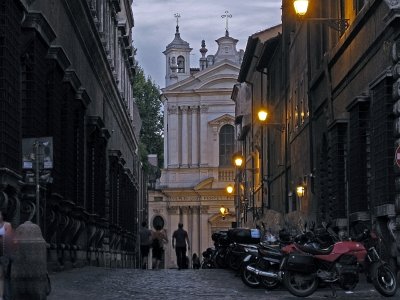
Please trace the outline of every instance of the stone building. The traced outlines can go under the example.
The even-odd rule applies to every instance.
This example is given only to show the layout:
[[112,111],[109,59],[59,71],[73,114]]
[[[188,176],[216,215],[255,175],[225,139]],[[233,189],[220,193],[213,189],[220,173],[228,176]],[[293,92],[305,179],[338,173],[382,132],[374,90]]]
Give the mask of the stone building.
[[27,220],[38,221],[49,248],[49,261],[55,265],[62,267],[70,265],[87,264],[125,266],[134,264],[135,238],[140,220],[145,216],[146,182],[138,156],[138,139],[141,122],[132,94],[132,79],[135,72],[134,49],[132,45],[132,28],[134,24],[130,0],[91,0],[83,1],[5,0],[0,5],[0,208],[15,226]]
[[[164,166],[158,188],[149,195],[149,221],[152,226],[159,223],[167,230],[170,241],[173,231],[178,228],[178,223],[182,222],[189,235],[191,246],[191,253],[201,254],[206,248],[212,246],[211,234],[215,231],[230,228],[235,220],[235,210],[233,196],[227,194],[225,188],[234,178],[234,170],[231,163],[231,158],[234,151],[234,104],[230,98],[231,92],[237,78],[244,50],[236,51],[237,40],[229,36],[228,31],[217,40],[218,49],[215,55],[206,55],[207,51],[204,40],[201,45],[201,55],[199,68],[190,68],[190,45],[180,37],[179,26],[177,26],[175,36],[164,52],[166,59],[166,85],[161,96],[164,103]],[[176,267],[176,256],[169,242],[165,257],[165,267]],[[218,211],[223,206],[229,209],[230,214],[223,218]]]
[[[286,217],[295,214],[302,220],[331,221],[336,228],[344,233],[353,233],[367,227],[376,229],[382,237],[386,247],[382,249],[385,257],[394,268],[399,268],[400,226],[398,147],[399,143],[398,108],[399,92],[399,17],[400,1],[369,0],[347,1],[310,1],[309,10],[303,18],[296,17],[293,7],[293,1],[284,0],[282,4],[282,34],[276,38],[274,45],[267,41],[263,45],[265,50],[254,62],[261,67],[254,72],[263,72],[265,84],[259,87],[258,95],[253,92],[253,101],[263,102],[270,112],[270,122],[283,124],[285,131],[281,134],[273,133],[266,124],[264,130],[270,130],[265,139],[270,153],[265,152],[268,164],[265,181],[268,185],[266,193],[268,206],[263,221],[272,210]],[[297,187],[302,187],[301,193],[296,193]]]

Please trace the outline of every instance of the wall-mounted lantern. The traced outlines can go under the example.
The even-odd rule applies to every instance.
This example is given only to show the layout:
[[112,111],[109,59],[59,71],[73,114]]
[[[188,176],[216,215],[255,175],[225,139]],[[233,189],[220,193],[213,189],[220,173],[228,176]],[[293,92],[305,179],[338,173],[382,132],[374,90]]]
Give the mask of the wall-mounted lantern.
[[299,198],[300,198],[304,197],[305,193],[305,187],[302,185],[298,185],[296,188],[296,193]]
[[[296,13],[300,18],[300,20],[305,21],[311,21],[323,23],[334,29],[338,31],[343,32],[348,28],[349,24],[349,19],[337,18],[305,18],[306,13],[307,15],[308,6],[310,1],[308,0],[294,0],[293,3],[294,8]],[[326,1],[320,1],[321,5]]]

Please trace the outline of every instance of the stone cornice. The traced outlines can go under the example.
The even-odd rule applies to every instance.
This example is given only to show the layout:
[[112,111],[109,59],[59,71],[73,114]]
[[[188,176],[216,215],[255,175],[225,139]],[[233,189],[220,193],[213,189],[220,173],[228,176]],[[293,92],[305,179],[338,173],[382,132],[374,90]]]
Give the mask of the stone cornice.
[[81,83],[74,69],[66,69],[65,72],[63,80],[64,82],[68,82],[71,85],[75,92],[78,91],[81,86]]
[[22,21],[22,27],[35,29],[40,35],[47,45],[50,45],[52,41],[56,38],[56,35],[52,28],[47,21],[43,14],[39,12],[35,12],[33,11],[24,15],[24,17]]
[[91,100],[89,96],[84,88],[80,87],[77,92],[76,91],[75,98],[76,100],[80,100],[82,104],[86,109],[91,102]]
[[54,59],[63,71],[65,71],[69,66],[70,68],[71,63],[67,56],[62,47],[58,46],[50,46],[46,58],[49,59]]
[[132,9],[131,10],[132,4],[132,0],[123,0],[125,5],[124,4],[125,8],[126,14],[129,24],[129,28],[135,27],[134,26],[134,19]]
[[112,149],[108,150],[108,152],[109,156],[113,157],[117,157],[119,159],[121,157],[122,153],[120,150],[116,149]]
[[121,20],[120,22],[119,20],[117,27],[120,32],[121,32],[121,40],[123,35],[124,37],[126,34],[126,22],[125,20]]
[[100,129],[104,127],[104,123],[101,117],[97,116],[87,116],[87,125],[92,125]]
[[101,137],[102,137],[106,140],[108,141],[111,136],[111,134],[110,134],[108,129],[103,127],[102,129],[101,127]]
[[111,2],[113,5],[115,12],[117,12],[117,13],[121,11],[121,7],[120,2],[122,0],[111,0]]

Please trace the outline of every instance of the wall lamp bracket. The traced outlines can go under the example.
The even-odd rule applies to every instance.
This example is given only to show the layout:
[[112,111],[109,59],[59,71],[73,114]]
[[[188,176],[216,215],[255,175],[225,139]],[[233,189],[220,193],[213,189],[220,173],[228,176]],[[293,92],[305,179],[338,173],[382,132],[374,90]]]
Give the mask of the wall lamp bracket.
[[281,123],[267,123],[262,125],[265,125],[263,126],[271,127],[282,132],[286,131],[285,130],[285,124]]
[[325,24],[333,29],[337,30],[335,31],[344,32],[349,26],[349,19],[344,19],[324,18],[302,18],[300,19],[306,21],[310,21],[319,22]]

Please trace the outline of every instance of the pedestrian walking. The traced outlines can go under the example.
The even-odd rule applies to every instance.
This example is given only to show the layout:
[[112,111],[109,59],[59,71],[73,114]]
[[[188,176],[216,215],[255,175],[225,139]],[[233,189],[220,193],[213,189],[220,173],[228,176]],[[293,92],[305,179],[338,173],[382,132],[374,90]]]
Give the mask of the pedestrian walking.
[[168,242],[167,234],[166,233],[165,229],[162,229],[161,226],[157,225],[152,233],[152,262],[153,260],[152,267],[154,269],[158,269],[160,268],[160,264],[164,254],[164,244]]
[[140,243],[140,248],[142,264],[142,269],[147,269],[148,257],[150,248],[152,241],[152,232],[147,227],[147,222],[143,221],[141,225],[143,225],[142,226],[139,231]]
[[183,225],[184,224],[180,223],[178,225],[178,229],[174,231],[172,238],[172,246],[175,250],[176,251],[178,270],[185,268],[186,264],[186,253],[187,249],[191,250],[190,249],[189,241],[187,231],[183,229]]
[[13,235],[13,230],[11,224],[8,222],[4,221],[3,214],[0,210],[0,300],[4,300],[11,299],[11,294],[10,281],[12,258],[14,250]]

